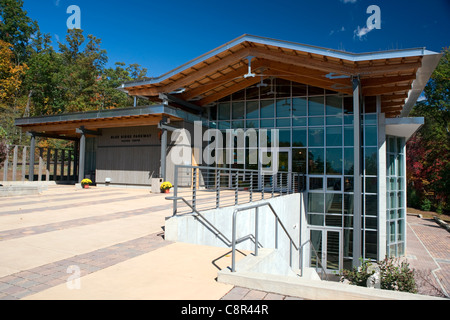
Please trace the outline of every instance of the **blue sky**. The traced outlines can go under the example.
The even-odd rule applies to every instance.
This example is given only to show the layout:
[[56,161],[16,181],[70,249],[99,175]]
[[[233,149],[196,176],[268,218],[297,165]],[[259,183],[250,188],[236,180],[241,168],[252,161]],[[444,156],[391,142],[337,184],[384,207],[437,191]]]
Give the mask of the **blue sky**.
[[[244,34],[249,34],[358,53],[384,50],[423,47],[433,51],[440,51],[444,47],[450,46],[450,0],[383,0],[318,0],[314,1],[288,0],[246,0],[192,0],[188,1],[170,0],[163,1],[143,0],[24,0],[24,8],[32,19],[37,20],[43,33],[50,33],[56,48],[58,39],[63,42],[67,31],[67,20],[71,15],[65,12],[70,5],[77,5],[81,10],[81,29],[103,40],[101,47],[107,51],[110,66],[116,62],[137,63],[148,69],[148,76],[158,76],[173,69],[190,60]],[[366,21],[372,15],[365,12],[370,5],[376,5],[380,8],[381,22],[380,29],[368,30]]]

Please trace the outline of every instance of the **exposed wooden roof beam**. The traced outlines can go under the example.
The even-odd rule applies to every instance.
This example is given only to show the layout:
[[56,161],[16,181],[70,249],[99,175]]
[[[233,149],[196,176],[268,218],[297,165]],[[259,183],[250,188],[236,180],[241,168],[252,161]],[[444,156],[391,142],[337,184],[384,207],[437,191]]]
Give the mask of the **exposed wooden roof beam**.
[[316,79],[308,77],[294,75],[278,74],[277,77],[280,78],[287,80],[293,81],[299,83],[305,84],[335,91],[343,93],[350,94],[352,93],[352,87],[350,83],[350,82],[345,86],[334,86],[328,82],[320,79]]
[[185,86],[195,81],[195,80],[203,78],[216,71],[224,68],[232,64],[245,58],[250,55],[250,49],[245,48],[236,52],[232,55],[230,55],[220,60],[200,69],[196,72],[192,73],[161,88],[161,92],[168,93]]
[[205,105],[218,100],[231,94],[245,88],[254,84],[260,82],[261,76],[255,76],[257,77],[248,78],[240,82],[216,93],[208,96],[196,102],[200,105]]
[[381,87],[374,87],[364,88],[364,86],[362,90],[364,96],[373,96],[385,94],[391,94],[397,92],[402,92],[409,91],[411,88],[410,84],[405,86],[401,86]]
[[[187,100],[194,98],[202,94],[227,83],[228,82],[240,77],[242,77],[248,72],[248,67],[244,66],[215,79],[210,82],[212,83],[207,83],[187,91],[181,95],[182,99]],[[258,61],[254,61],[256,62],[252,62],[252,68],[259,68],[263,65]]]
[[362,79],[360,84],[364,87],[376,87],[382,85],[399,83],[400,82],[412,81],[416,78],[415,77],[414,75],[411,75],[407,76],[396,76],[377,78],[370,78]]

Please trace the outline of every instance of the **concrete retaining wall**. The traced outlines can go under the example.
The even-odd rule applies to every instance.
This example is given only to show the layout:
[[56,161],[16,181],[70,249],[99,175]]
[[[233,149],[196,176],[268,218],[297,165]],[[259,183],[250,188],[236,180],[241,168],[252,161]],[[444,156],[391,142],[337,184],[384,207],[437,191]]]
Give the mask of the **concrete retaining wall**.
[[52,183],[44,183],[40,182],[40,183],[36,182],[36,183],[31,182],[27,183],[11,182],[0,182],[0,193],[0,197],[17,196],[38,194],[48,189],[48,185],[52,185]]
[[[228,247],[228,245],[217,236],[195,217],[191,214],[187,214],[168,218],[165,224],[165,234],[166,240],[221,247]],[[305,210],[303,203],[303,194],[293,194],[255,202],[251,205],[264,202],[270,203],[278,215],[297,246],[307,240]],[[289,240],[279,224],[276,231],[275,218],[270,209],[266,206],[259,209],[259,241],[263,248],[275,248],[276,232],[278,241],[278,250],[285,261],[289,261],[290,257],[290,245]],[[208,210],[201,213],[218,229],[230,240],[232,239],[232,218],[235,208],[248,206],[249,204]],[[243,211],[238,213],[237,220],[237,238],[245,236],[249,234],[255,234],[255,209]],[[254,251],[254,241],[248,240],[236,246],[239,250]],[[293,249],[292,256],[292,269],[299,269],[299,253]]]

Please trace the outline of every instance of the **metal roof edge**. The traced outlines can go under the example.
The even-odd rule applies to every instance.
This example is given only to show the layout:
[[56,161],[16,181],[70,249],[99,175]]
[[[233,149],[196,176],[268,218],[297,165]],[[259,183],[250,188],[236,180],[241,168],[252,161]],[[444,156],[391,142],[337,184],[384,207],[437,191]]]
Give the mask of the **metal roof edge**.
[[138,107],[92,111],[72,113],[68,113],[56,115],[32,117],[24,118],[19,118],[15,119],[15,126],[22,126],[33,125],[43,123],[55,122],[78,121],[89,120],[105,118],[111,118],[125,116],[135,116],[153,114],[164,113],[166,105],[159,104],[161,105],[154,105]]
[[435,53],[424,56],[422,60],[422,66],[418,70],[416,74],[416,79],[413,81],[411,90],[409,91],[408,96],[404,105],[401,112],[400,117],[407,117],[416,103],[418,99],[422,93],[432,74],[438,65],[443,53]]
[[354,62],[367,60],[388,59],[407,57],[433,55],[438,54],[424,48],[402,49],[363,53],[353,53],[347,52],[315,46],[302,44],[288,41],[257,36],[248,34],[243,35],[220,46],[164,74],[160,76],[141,81],[127,82],[123,83],[118,89],[126,92],[126,88],[135,86],[152,84],[161,82],[180,72],[185,70],[226,50],[246,41],[275,46],[283,47],[289,49],[302,51],[314,54],[318,54]]

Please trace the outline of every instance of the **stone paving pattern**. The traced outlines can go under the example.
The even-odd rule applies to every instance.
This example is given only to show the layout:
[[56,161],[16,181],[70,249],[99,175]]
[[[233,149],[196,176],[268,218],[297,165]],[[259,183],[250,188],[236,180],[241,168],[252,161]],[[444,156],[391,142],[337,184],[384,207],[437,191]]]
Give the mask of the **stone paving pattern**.
[[[108,223],[122,222],[134,217],[157,217],[156,228],[143,235],[131,237],[129,240],[106,243],[98,248],[62,259],[57,259],[34,267],[22,269],[17,272],[11,272],[0,277],[0,300],[17,300],[65,283],[71,274],[69,267],[74,265],[78,266],[82,277],[167,246],[172,243],[163,240],[164,217],[171,215],[171,201],[164,200],[163,195],[153,195],[148,192],[133,192],[128,190],[111,188],[93,188],[87,191],[81,189],[74,191],[74,187],[59,187],[52,187],[42,195],[34,196],[0,198],[0,257],[8,244],[23,239],[36,239],[32,237],[49,235],[61,231],[98,226]],[[422,219],[408,214],[407,235],[408,239],[407,258],[411,266],[420,272],[422,279],[419,293],[435,295],[450,291],[450,233],[432,220]],[[234,287],[222,297],[222,300],[301,300],[300,298],[290,297],[249,289]],[[5,266],[0,258],[0,268]]]

